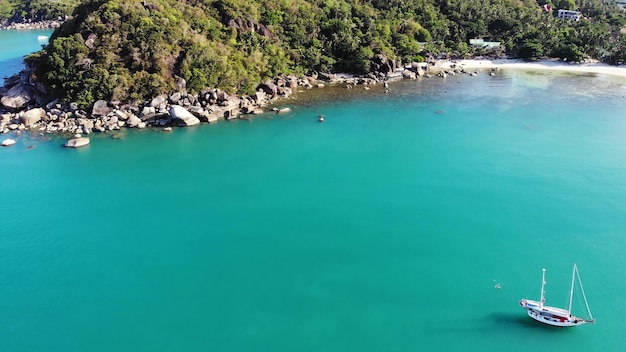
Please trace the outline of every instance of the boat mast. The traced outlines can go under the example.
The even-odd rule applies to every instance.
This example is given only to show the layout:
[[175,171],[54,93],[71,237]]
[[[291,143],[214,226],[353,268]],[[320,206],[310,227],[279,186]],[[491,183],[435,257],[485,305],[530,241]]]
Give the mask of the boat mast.
[[575,264],[576,275],[578,279],[579,285],[580,285],[582,294],[585,302],[588,313],[589,314],[590,322],[595,322],[595,320],[594,320],[588,304],[582,283],[579,273],[578,273],[576,265]]
[[545,276],[546,270],[544,267],[542,270],[542,282],[541,291],[540,308],[542,309],[545,302],[545,293],[544,288],[546,283]]
[[574,286],[577,269],[577,267],[575,263],[574,263],[571,286],[569,300],[568,314],[571,316],[572,300],[573,296]]

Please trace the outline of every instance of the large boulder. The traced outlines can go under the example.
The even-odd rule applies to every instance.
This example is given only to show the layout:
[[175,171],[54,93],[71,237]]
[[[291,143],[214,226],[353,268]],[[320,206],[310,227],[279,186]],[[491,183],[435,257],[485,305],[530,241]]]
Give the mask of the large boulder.
[[27,111],[23,113],[21,117],[22,123],[27,127],[28,127],[38,122],[43,118],[46,116],[46,111],[42,108],[35,108]]
[[318,79],[330,82],[334,81],[337,79],[337,75],[336,74],[320,72],[318,74]]
[[126,121],[129,117],[130,116],[129,113],[126,112],[121,110],[115,110],[115,115],[118,119],[122,121]]
[[172,104],[178,104],[182,97],[182,95],[180,92],[176,92],[171,95],[170,95],[169,99]]
[[416,79],[417,77],[417,73],[413,71],[406,69],[403,71],[402,72],[402,77],[408,79]]
[[9,124],[12,119],[12,115],[9,113],[3,113],[5,114],[0,114],[0,123],[2,123]]
[[259,104],[265,104],[266,100],[266,94],[263,90],[259,90],[252,95],[252,99],[256,101],[258,105]]
[[191,126],[199,124],[201,121],[190,112],[183,107],[179,105],[171,105],[169,112],[171,117],[174,119],[182,121],[186,126]]
[[133,114],[131,114],[128,118],[126,122],[127,125],[132,128],[134,127],[138,127],[142,122],[142,121],[140,118]]
[[99,100],[94,103],[92,110],[92,115],[97,116],[104,116],[108,114],[114,110],[110,107],[107,101],[103,100]]
[[150,119],[155,116],[156,116],[156,111],[155,107],[147,106],[145,107],[144,107],[140,113],[139,117],[144,121]]
[[24,107],[29,103],[34,100],[34,96],[31,90],[25,84],[19,83],[14,86],[0,99],[0,103],[7,108],[12,109],[20,109]]
[[167,102],[167,97],[163,96],[165,95],[160,95],[152,99],[152,100],[149,105],[150,107],[159,108],[163,108],[166,106]]

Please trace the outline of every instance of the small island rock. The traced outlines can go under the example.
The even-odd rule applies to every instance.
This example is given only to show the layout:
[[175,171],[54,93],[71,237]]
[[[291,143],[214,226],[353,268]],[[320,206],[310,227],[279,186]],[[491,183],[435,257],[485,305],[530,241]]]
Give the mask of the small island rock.
[[2,141],[1,145],[7,147],[5,146],[10,146],[15,144],[17,142],[13,139],[6,139]]
[[72,148],[77,148],[85,146],[89,144],[90,143],[90,139],[86,137],[77,137],[79,138],[74,138],[70,139],[65,143],[65,147]]

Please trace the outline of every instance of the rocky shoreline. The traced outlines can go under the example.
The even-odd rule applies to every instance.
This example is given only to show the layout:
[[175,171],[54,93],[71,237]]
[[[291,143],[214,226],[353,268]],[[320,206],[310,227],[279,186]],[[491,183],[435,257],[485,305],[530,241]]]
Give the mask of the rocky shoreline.
[[0,30],[35,30],[52,29],[60,27],[65,21],[65,19],[60,18],[55,20],[33,21],[28,20],[19,22],[12,22],[0,23]]
[[342,86],[347,89],[370,89],[370,86],[382,83],[388,90],[387,81],[397,79],[416,79],[420,77],[445,76],[466,72],[461,68],[449,68],[440,71],[433,64],[413,63],[411,65],[392,68],[388,74],[379,73],[356,77],[348,74],[325,74],[321,73],[299,77],[292,75],[269,80],[258,85],[254,94],[250,96],[230,95],[220,89],[209,89],[193,94],[186,91],[184,79],[179,79],[178,90],[169,94],[158,96],[149,101],[129,104],[113,101],[98,100],[94,103],[90,110],[80,109],[76,103],[61,104],[57,101],[46,102],[46,88],[32,79],[32,68],[28,67],[18,74],[6,79],[4,87],[0,88],[0,134],[21,133],[21,131],[29,131],[43,134],[54,134],[69,135],[113,132],[125,128],[159,128],[168,130],[174,127],[194,126],[203,123],[215,123],[222,120],[249,119],[253,116],[265,113],[289,113],[289,108],[272,108],[271,112],[264,110],[270,106],[275,106],[302,89],[322,88],[327,85]]

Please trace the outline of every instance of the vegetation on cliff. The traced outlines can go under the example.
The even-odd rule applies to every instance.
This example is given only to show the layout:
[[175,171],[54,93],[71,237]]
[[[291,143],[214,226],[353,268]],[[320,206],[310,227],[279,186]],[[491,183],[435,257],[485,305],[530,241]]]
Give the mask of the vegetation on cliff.
[[[173,90],[183,78],[189,91],[197,91],[210,87],[243,93],[252,93],[259,82],[283,74],[317,71],[385,72],[391,68],[391,61],[419,61],[444,53],[459,57],[486,54],[485,49],[471,47],[467,40],[475,38],[498,41],[509,55],[532,59],[549,56],[575,61],[591,57],[615,63],[626,60],[625,36],[619,32],[625,22],[624,15],[612,0],[565,0],[552,4],[543,0],[222,0],[149,0],[150,3],[124,0],[86,0],[76,8],[71,18],[54,33],[47,48],[28,59],[37,66],[37,75],[51,90],[54,95],[86,105],[97,99],[128,100],[148,99],[160,93]],[[542,10],[545,3],[555,8],[579,8],[586,18],[578,22],[557,19],[554,13]]]

